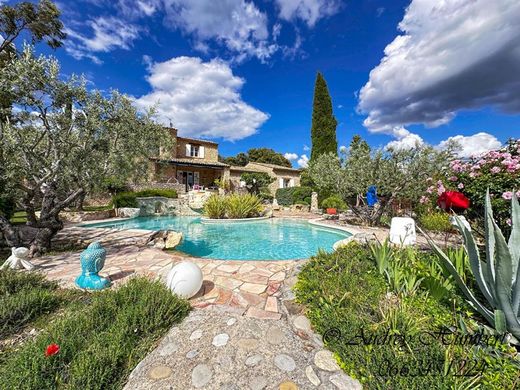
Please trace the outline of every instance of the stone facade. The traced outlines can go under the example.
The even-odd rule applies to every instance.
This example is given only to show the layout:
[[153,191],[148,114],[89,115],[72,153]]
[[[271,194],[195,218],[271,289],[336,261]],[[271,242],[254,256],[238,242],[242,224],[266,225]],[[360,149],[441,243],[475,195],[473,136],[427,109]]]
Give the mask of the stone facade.
[[161,150],[158,157],[151,158],[151,180],[157,182],[173,183],[180,186],[179,193],[186,192],[193,188],[202,187],[206,188],[215,186],[217,180],[221,179],[224,175],[225,171],[229,166],[218,161],[218,144],[210,141],[183,137],[178,137],[176,129],[170,129],[171,135],[175,142],[171,150]]
[[271,194],[274,196],[277,189],[282,188],[300,186],[300,170],[271,164],[253,162],[249,162],[245,167],[239,167],[233,166],[229,168],[229,179],[232,185],[232,188],[235,189],[243,187],[240,180],[242,173],[249,172],[261,172],[266,173],[274,179],[272,183],[268,187]]
[[245,172],[264,172],[270,175],[274,180],[269,186],[270,193],[274,196],[277,189],[282,188],[300,186],[300,170],[266,163],[250,162],[245,167],[231,166],[218,161],[218,144],[210,141],[183,137],[179,137],[176,129],[169,129],[172,137],[175,141],[175,146],[169,151],[161,150],[159,157],[151,158],[152,167],[151,172],[151,180],[160,183],[174,183],[184,188],[179,189],[179,193],[200,187],[207,188],[215,188],[218,181],[222,180],[229,183],[232,191],[245,191],[244,186],[239,177]]

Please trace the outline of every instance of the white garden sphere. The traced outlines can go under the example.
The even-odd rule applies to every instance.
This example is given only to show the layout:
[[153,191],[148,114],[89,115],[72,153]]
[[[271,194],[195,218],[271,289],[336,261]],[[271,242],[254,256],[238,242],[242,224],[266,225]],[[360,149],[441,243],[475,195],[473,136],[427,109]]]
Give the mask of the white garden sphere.
[[174,293],[179,296],[185,298],[190,298],[196,294],[201,288],[203,281],[203,275],[199,266],[191,262],[181,262],[173,267],[169,272],[167,276],[166,286]]

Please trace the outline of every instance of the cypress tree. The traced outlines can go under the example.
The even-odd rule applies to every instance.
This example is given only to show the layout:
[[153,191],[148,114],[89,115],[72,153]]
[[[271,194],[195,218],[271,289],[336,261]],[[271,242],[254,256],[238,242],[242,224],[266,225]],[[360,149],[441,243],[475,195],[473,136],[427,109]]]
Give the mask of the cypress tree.
[[311,160],[315,159],[322,154],[331,152],[337,155],[337,146],[336,131],[337,121],[333,114],[332,103],[326,82],[322,74],[318,72],[315,84],[313,106],[311,134],[312,147],[311,154]]

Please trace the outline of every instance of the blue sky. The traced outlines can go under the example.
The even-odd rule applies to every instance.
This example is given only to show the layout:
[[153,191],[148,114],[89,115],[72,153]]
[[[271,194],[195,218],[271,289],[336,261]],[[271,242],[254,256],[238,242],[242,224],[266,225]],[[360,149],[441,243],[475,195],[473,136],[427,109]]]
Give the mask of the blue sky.
[[[344,1],[334,0],[115,0],[110,2],[99,0],[60,1],[58,3],[69,36],[64,47],[54,52],[62,64],[62,73],[85,73],[93,88],[107,90],[113,87],[134,97],[138,106],[144,109],[158,102],[158,120],[167,123],[171,120],[183,135],[219,140],[221,154],[227,156],[255,147],[270,147],[289,156],[295,166],[305,165],[309,150],[313,87],[317,70],[322,71],[328,83],[338,123],[338,145],[347,145],[354,134],[360,134],[373,146],[407,147],[417,142],[438,145],[450,137],[456,137],[463,147],[461,154],[466,155],[495,147],[511,136],[520,137],[520,2],[510,0],[448,0],[441,2],[433,0],[393,1],[373,0]],[[51,52],[42,45],[38,51]]]

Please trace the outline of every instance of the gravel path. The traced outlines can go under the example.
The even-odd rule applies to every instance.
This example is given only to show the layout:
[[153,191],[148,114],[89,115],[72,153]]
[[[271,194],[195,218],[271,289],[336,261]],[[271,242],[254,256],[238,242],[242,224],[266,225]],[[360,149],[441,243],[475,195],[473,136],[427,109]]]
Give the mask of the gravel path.
[[126,390],[171,389],[320,389],[361,389],[361,385],[340,370],[331,353],[323,348],[321,341],[311,332],[309,321],[302,315],[288,315],[279,320],[267,320],[243,316],[243,310],[233,307],[216,305],[203,309],[196,309],[180,324],[172,328],[156,349],[145,358],[133,371],[125,388]]

